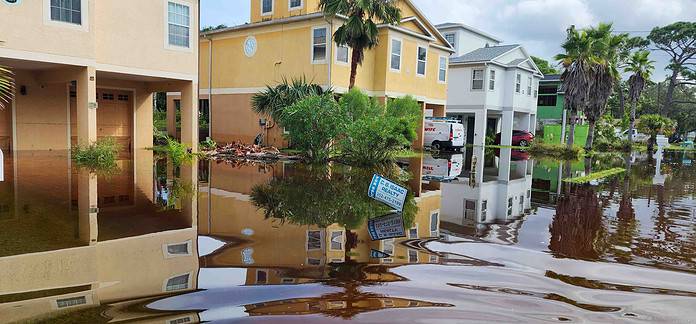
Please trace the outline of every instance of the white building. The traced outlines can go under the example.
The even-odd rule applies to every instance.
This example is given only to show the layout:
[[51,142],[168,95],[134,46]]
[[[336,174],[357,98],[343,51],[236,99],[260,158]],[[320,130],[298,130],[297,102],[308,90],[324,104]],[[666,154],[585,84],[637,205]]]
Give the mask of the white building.
[[522,45],[500,45],[500,40],[492,36],[465,25],[448,23],[437,26],[440,31],[452,44],[456,51],[454,56],[450,57],[449,70],[448,96],[446,111],[447,115],[461,120],[469,129],[467,138],[469,144],[484,145],[486,136],[501,133],[501,145],[512,145],[512,130],[535,132],[539,81],[544,77]]

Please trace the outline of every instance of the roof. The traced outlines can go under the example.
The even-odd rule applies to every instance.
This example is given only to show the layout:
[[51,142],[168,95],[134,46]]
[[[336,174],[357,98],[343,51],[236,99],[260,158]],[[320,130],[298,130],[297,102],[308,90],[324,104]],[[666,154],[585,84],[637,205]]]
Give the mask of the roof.
[[461,28],[480,35],[500,43],[502,42],[502,40],[488,33],[482,31],[473,27],[464,24],[458,23],[451,23],[447,22],[449,23],[444,23],[436,25],[435,26],[436,28],[441,30],[444,29]]
[[201,36],[205,37],[207,36],[224,33],[232,31],[236,31],[259,27],[263,26],[267,26],[288,23],[305,20],[312,19],[320,18],[324,17],[322,12],[308,14],[281,18],[265,21],[253,23],[247,23],[240,25],[210,31],[201,33]]
[[478,49],[458,57],[450,59],[450,63],[484,62],[491,61],[498,57],[521,46],[517,44],[511,45],[492,46]]
[[547,74],[549,75],[545,75],[541,82],[560,82],[561,80],[561,75],[559,74]]

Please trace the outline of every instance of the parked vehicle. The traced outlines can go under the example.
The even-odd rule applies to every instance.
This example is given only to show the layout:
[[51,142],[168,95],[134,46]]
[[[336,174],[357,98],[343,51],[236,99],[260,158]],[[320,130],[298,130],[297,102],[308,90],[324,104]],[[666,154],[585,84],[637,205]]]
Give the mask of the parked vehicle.
[[[534,134],[527,131],[517,130],[513,130],[512,135],[512,146],[529,146],[533,142],[535,138]],[[497,133],[495,140],[495,145],[501,145],[501,139],[502,133]]]
[[463,154],[443,154],[434,156],[432,155],[424,157],[422,169],[422,176],[423,180],[431,181],[451,181],[457,178],[462,173],[464,160]]
[[424,124],[424,145],[438,151],[446,149],[459,150],[465,146],[466,140],[465,126],[456,120],[444,118],[427,118]]
[[[649,140],[650,136],[639,132],[637,131],[639,130],[635,129],[633,131],[633,142],[644,143],[648,141]],[[628,134],[629,130],[626,130],[616,135],[622,139],[627,140],[628,138]]]

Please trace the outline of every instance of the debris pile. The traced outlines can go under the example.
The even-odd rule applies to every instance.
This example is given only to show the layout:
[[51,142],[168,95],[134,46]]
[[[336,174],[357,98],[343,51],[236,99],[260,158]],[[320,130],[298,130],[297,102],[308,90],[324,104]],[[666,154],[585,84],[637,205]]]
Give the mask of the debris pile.
[[220,146],[215,150],[207,154],[222,159],[249,160],[269,160],[292,159],[296,159],[296,157],[286,155],[282,153],[275,147],[267,147],[256,145],[245,144],[237,142],[235,142],[222,146]]

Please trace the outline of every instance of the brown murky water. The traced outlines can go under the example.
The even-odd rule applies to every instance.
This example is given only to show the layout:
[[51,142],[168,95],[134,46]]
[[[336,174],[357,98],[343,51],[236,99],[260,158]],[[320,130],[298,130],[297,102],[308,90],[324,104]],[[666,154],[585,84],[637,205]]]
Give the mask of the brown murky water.
[[[0,187],[0,322],[95,323],[119,322],[182,323],[254,321],[261,322],[340,322],[345,320],[374,323],[413,322],[525,322],[631,322],[696,323],[696,170],[693,153],[667,153],[661,161],[642,153],[626,157],[609,155],[573,163],[530,159],[528,155],[508,150],[490,151],[474,148],[463,154],[419,157],[371,170],[336,165],[313,167],[286,163],[248,164],[207,161],[176,167],[144,150],[121,162],[117,171],[94,173],[72,167],[66,152],[37,152],[6,156],[4,181]],[[372,173],[380,173],[410,188],[403,215],[405,237],[373,242],[366,221],[389,213],[389,209],[366,196]],[[567,185],[562,179],[614,167],[628,168],[625,174],[584,185]]]

